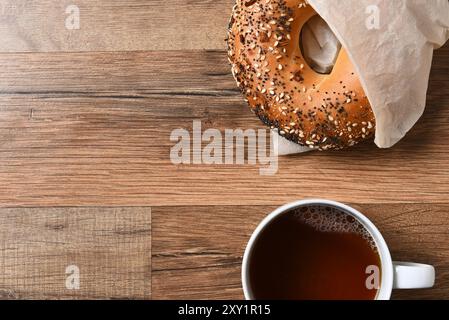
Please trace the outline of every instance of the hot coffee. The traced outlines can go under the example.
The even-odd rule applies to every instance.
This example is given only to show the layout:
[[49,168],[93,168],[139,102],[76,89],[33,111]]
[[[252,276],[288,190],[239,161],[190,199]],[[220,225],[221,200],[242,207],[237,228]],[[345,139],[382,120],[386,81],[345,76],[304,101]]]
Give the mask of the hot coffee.
[[371,235],[358,220],[348,213],[334,207],[323,205],[301,207],[287,212],[278,216],[263,229],[257,238],[250,256],[248,273],[249,285],[255,299],[285,299],[290,300],[339,299],[375,299],[379,289],[377,284],[381,283],[381,261],[376,244]]

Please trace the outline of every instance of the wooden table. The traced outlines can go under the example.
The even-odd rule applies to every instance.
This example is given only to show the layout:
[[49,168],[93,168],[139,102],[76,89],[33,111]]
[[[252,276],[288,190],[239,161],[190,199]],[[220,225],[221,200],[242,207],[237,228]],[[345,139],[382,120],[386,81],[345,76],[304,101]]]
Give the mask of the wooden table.
[[[69,0],[1,0],[0,5],[0,225],[0,298],[178,298],[183,299],[242,298],[240,267],[245,243],[260,220],[274,208],[289,201],[311,197],[324,197],[352,204],[375,222],[384,234],[395,259],[432,263],[438,272],[434,289],[394,292],[394,298],[449,298],[449,45],[435,52],[427,108],[424,116],[403,141],[390,150],[379,150],[371,142],[344,152],[313,153],[280,158],[278,175],[259,176],[259,165],[173,165],[170,160],[170,133],[177,128],[191,129],[194,120],[201,120],[203,128],[263,128],[246,107],[232,79],[224,48],[226,25],[234,0],[213,1],[157,0]],[[66,288],[66,267],[76,265],[80,272],[80,290]],[[79,7],[80,29],[69,18],[76,14],[73,3]]]

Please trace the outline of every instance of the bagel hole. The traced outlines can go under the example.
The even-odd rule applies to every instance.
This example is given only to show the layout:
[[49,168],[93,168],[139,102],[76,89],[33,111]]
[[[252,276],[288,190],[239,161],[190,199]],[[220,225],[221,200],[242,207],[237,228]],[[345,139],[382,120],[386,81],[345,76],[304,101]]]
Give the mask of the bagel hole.
[[301,52],[306,62],[312,70],[320,74],[330,74],[334,67],[342,46],[338,39],[325,21],[319,15],[315,15],[306,22],[301,31],[299,43]]

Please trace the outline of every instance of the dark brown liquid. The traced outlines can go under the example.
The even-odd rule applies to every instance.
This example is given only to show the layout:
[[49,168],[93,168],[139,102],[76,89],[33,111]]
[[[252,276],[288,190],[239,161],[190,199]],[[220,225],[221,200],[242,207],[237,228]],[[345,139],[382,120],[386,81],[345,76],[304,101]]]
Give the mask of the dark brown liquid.
[[348,214],[333,208],[325,207],[308,207],[295,210],[284,214],[272,221],[261,233],[255,243],[249,262],[249,274],[250,286],[255,299],[276,299],[297,300],[334,299],[342,300],[347,299],[375,299],[378,289],[367,289],[366,282],[369,275],[366,271],[367,266],[381,266],[380,258],[373,240],[369,234],[358,221]]

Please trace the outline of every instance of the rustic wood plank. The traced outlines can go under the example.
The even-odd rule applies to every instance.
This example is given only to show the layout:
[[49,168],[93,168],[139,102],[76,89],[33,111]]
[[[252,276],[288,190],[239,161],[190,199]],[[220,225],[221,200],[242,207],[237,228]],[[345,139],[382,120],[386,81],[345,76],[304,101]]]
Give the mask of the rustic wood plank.
[[[113,51],[203,49],[224,49],[224,39],[234,0],[217,1],[205,0],[186,1],[182,0],[100,0],[96,1],[82,0],[73,1],[37,0],[1,0],[0,5],[0,52],[44,52],[67,51]],[[66,28],[66,22],[75,12],[70,9],[67,14],[65,9],[74,4],[79,8],[79,29],[73,29],[74,24],[70,22]]]
[[2,72],[0,76],[0,95],[17,94],[30,95],[35,98],[46,97],[103,97],[144,98],[154,94],[161,94],[174,99],[180,95],[228,96],[239,97],[235,82],[231,75],[230,68],[226,53],[222,51],[210,50],[212,51],[166,51],[120,52],[68,53],[8,53],[0,54],[0,63],[2,67]]
[[0,184],[0,206],[54,206],[163,205],[240,204],[275,205],[305,197],[326,197],[344,201],[367,203],[372,201],[393,202],[447,202],[449,189],[449,139],[445,138],[449,131],[449,90],[448,67],[449,45],[437,53],[431,78],[427,112],[405,140],[392,149],[380,150],[370,143],[342,152],[313,153],[279,158],[279,173],[270,177],[259,175],[260,165],[173,165],[169,158],[170,148],[175,144],[169,140],[173,128],[191,128],[193,119],[201,120],[204,128],[232,129],[262,128],[259,122],[246,108],[229,72],[225,54],[221,51],[41,54],[0,54],[0,64],[4,66],[0,78]]
[[153,207],[153,249],[152,254],[153,268],[152,277],[153,299],[239,299],[243,298],[241,289],[240,268],[244,247],[251,233],[263,217],[275,207],[247,206],[206,206],[202,207],[191,206],[187,207]]
[[[146,299],[151,297],[151,208],[47,208],[43,209],[29,208],[2,208],[0,214],[0,298],[21,299],[94,299],[125,298]],[[73,264],[79,268],[80,280],[80,290],[66,289],[66,267]]]
[[[219,206],[158,207],[153,209],[153,261],[152,286],[154,299],[237,299],[243,298],[240,279],[241,260],[246,244],[252,232],[263,217],[274,209],[274,207],[258,206]],[[449,204],[361,204],[356,207],[368,216],[380,229],[389,245],[393,258],[398,260],[419,262],[433,264],[437,271],[436,287],[432,289],[394,291],[394,299],[449,299],[449,224]]]

